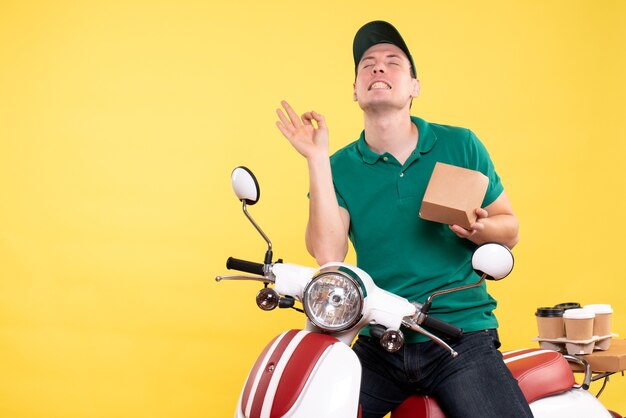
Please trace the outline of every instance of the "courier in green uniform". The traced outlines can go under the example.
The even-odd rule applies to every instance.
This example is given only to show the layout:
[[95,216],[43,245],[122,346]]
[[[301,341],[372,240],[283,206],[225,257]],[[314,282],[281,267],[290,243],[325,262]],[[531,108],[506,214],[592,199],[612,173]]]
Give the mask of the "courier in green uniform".
[[[483,172],[489,179],[489,186],[482,206],[486,207],[495,201],[503,191],[503,187],[485,148],[472,132],[466,129],[429,123],[417,117],[411,117],[412,122],[418,127],[419,137],[416,149],[402,165],[389,153],[378,154],[369,149],[364,134],[355,142],[336,152],[331,158],[333,180],[338,203],[350,213],[349,237],[356,251],[358,266],[370,274],[379,286],[412,301],[424,302],[433,291],[474,283],[479,279],[472,269],[471,258],[476,245],[470,241],[461,239],[446,225],[421,219],[418,213],[431,174],[436,163],[441,162]],[[481,287],[438,297],[430,313],[469,332],[497,327],[497,321],[492,312],[497,302],[486,293],[484,282]],[[406,342],[426,341],[426,337],[406,330]]]
[[[299,115],[283,100],[277,127],[297,151],[306,158],[309,174],[309,217],[305,240],[308,250],[320,265],[345,259],[349,239],[355,247],[358,266],[368,272],[379,286],[411,300],[422,302],[435,291],[475,282],[478,278],[471,268],[471,255],[477,246],[486,242],[498,242],[511,248],[518,242],[518,223],[502,185],[486,150],[473,133],[466,129],[430,123],[410,115],[412,100],[419,95],[420,86],[412,56],[398,31],[388,22],[374,21],[363,26],[355,36],[353,47],[356,74],[353,97],[363,111],[364,129],[359,139],[328,158],[329,136],[325,118],[315,110]],[[364,418],[383,417],[415,392],[435,397],[448,418],[461,417],[473,418],[532,417],[531,412],[519,387],[502,360],[498,347],[497,321],[493,313],[496,303],[484,286],[435,298],[430,314],[462,328],[466,332],[451,345],[459,354],[455,360],[441,347],[417,334],[406,335],[408,343],[397,353],[389,353],[365,330],[353,347],[362,364],[361,405]],[[483,204],[474,210],[478,219],[467,230],[458,225],[445,225],[420,219],[418,213],[432,171],[437,161],[479,171],[489,177],[489,186]]]

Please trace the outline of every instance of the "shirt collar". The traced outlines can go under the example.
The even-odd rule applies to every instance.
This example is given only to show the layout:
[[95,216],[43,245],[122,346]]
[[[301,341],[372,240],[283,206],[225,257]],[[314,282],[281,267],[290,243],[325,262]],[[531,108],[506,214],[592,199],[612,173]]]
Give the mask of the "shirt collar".
[[[420,156],[432,150],[437,140],[437,137],[434,131],[430,128],[430,124],[426,121],[420,118],[411,115],[411,120],[418,128],[419,134],[417,148],[418,153],[414,153],[414,155],[411,159],[416,159]],[[369,148],[365,139],[365,133],[363,130],[356,144],[359,152],[364,162],[368,164],[374,164],[384,156],[382,154],[378,154]]]

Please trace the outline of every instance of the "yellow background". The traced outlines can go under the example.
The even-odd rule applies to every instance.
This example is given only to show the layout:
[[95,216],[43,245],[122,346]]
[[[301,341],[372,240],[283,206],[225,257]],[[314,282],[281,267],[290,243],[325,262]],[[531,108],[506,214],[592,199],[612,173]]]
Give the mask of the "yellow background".
[[[387,19],[398,27],[413,52],[422,85],[422,97],[414,102],[413,113],[435,122],[471,127],[488,147],[521,223],[521,243],[515,248],[516,270],[507,280],[489,286],[497,300],[504,350],[535,345],[535,307],[569,301],[612,304],[615,310],[614,331],[626,338],[625,261],[626,122],[625,1],[402,1],[232,2],[174,1],[4,1],[0,2],[0,417],[231,417],[247,371],[266,342],[283,328],[300,326],[303,317],[293,311],[260,312],[253,303],[258,284],[214,283],[228,255],[260,260],[265,246],[241,213],[228,181],[232,168],[242,163],[255,171],[262,187],[261,202],[251,210],[273,241],[277,255],[292,263],[313,264],[302,243],[307,211],[307,166],[276,130],[274,110],[283,97],[300,112],[313,109],[327,116],[333,151],[357,138],[362,125],[361,112],[351,99],[353,75],[351,44],[355,31],[368,20]],[[626,379],[615,375],[601,399],[617,412],[626,413]]]

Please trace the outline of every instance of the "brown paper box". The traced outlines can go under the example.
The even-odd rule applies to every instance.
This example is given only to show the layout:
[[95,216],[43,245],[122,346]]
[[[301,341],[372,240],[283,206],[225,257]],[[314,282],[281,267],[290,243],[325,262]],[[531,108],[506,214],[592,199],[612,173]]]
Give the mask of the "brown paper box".
[[591,354],[584,356],[584,359],[588,361],[593,371],[618,372],[626,369],[626,340],[619,340],[613,339],[613,340],[609,349],[605,351],[597,351]]
[[422,219],[438,222],[450,225],[455,224],[469,230],[471,223],[476,221],[475,209],[481,207],[489,182],[489,178],[480,172],[443,163],[437,162],[430,179],[422,203],[419,214]]

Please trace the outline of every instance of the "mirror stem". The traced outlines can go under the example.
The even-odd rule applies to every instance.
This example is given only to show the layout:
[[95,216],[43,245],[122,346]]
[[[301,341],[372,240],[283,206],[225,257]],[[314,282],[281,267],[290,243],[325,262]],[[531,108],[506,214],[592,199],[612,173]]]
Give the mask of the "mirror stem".
[[271,264],[272,260],[272,245],[269,239],[253,219],[247,210],[247,205],[245,200],[242,200],[242,208],[245,215],[267,243],[268,247],[265,258],[265,265]]
[[468,289],[473,288],[478,286],[485,281],[487,275],[483,274],[480,280],[477,282],[469,285],[448,289],[443,290],[436,292],[429,296],[429,297],[422,307],[421,312],[427,313],[431,307],[433,298],[440,295]]

